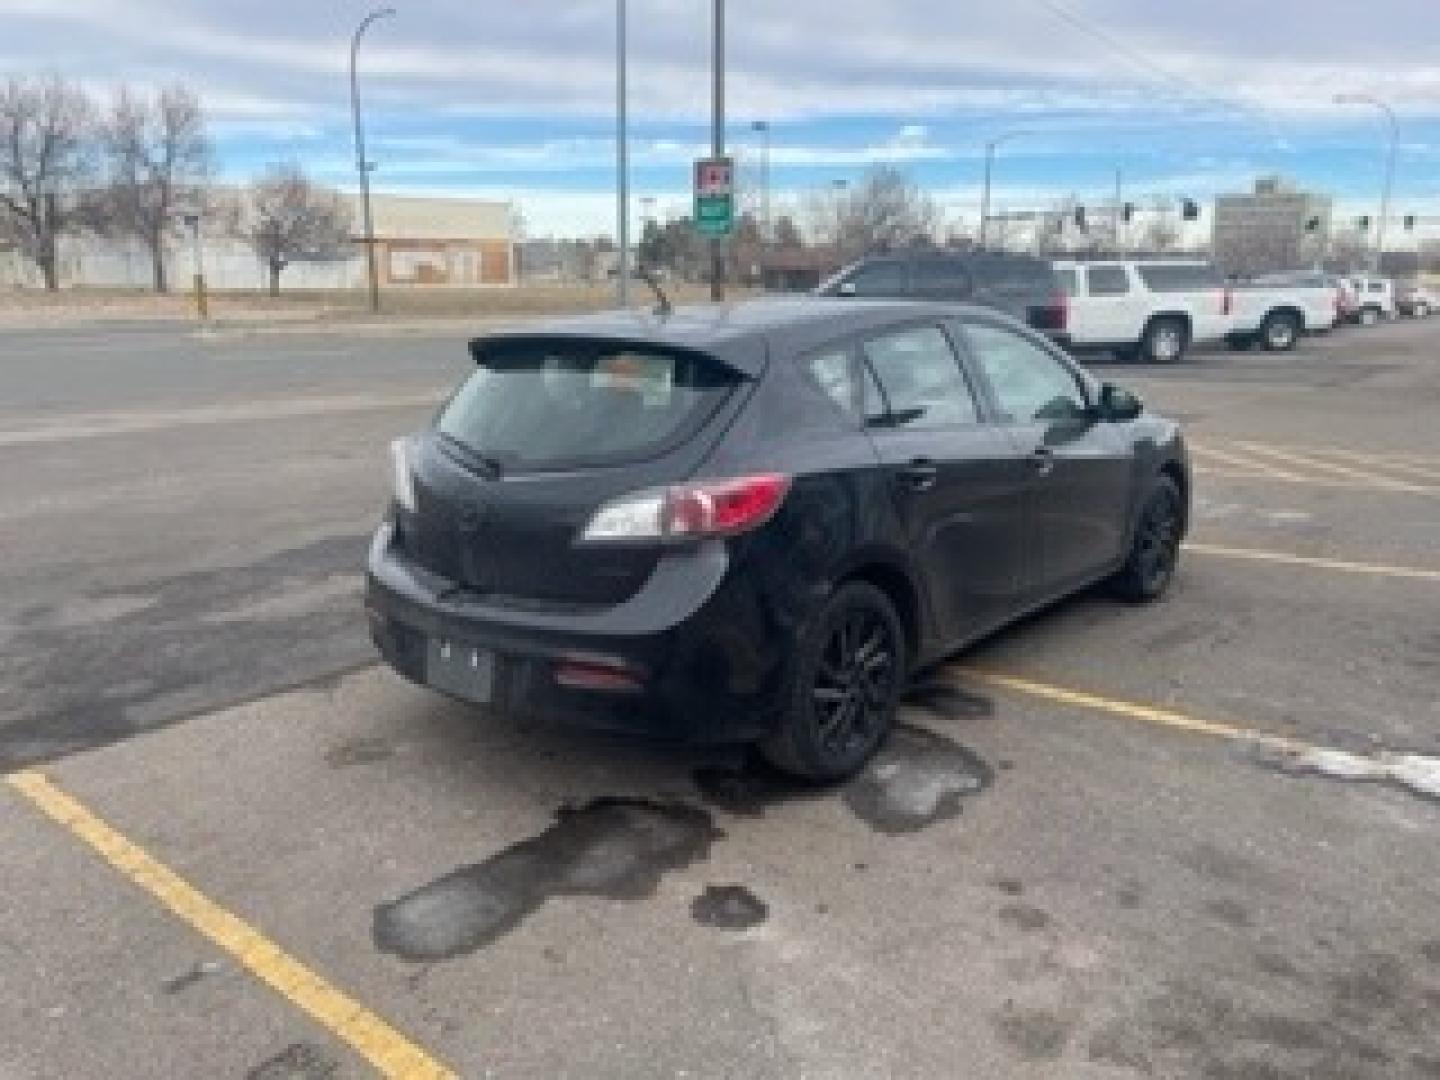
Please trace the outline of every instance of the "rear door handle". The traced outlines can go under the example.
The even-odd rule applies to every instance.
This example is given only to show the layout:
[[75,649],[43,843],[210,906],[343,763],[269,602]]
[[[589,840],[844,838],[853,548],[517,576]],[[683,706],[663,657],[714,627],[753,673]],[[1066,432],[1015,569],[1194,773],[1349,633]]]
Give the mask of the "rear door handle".
[[1053,471],[1055,464],[1055,458],[1052,450],[1042,445],[1035,448],[1031,455],[1031,463],[1038,475],[1047,476]]
[[939,472],[937,465],[932,461],[925,459],[916,459],[900,469],[898,473],[899,480],[914,491],[924,491],[934,487],[938,480]]

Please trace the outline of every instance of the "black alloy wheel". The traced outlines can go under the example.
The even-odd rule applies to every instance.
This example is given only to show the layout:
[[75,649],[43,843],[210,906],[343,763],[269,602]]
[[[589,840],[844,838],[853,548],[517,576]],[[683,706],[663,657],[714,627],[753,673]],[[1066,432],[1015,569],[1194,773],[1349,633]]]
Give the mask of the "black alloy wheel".
[[1174,482],[1167,477],[1162,477],[1157,482],[1140,515],[1130,553],[1124,566],[1111,582],[1123,598],[1135,601],[1147,601],[1157,599],[1168,589],[1178,565],[1181,542],[1184,534],[1184,517],[1181,496]]
[[793,668],[789,708],[774,736],[761,747],[767,758],[781,770],[812,781],[831,782],[849,777],[865,763],[883,741],[892,726],[907,670],[905,633],[892,603],[884,593],[866,581],[851,581],[838,588],[799,642]]

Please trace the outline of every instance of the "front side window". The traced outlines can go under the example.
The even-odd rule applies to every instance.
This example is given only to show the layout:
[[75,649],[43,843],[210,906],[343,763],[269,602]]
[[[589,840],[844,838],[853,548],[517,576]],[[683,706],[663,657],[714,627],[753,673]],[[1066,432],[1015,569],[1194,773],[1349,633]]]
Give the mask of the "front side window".
[[1127,272],[1123,266],[1105,265],[1094,265],[1087,269],[1088,294],[1092,296],[1109,296],[1124,295],[1131,291]]
[[540,469],[646,460],[693,431],[710,416],[736,380],[721,364],[703,355],[623,347],[603,342],[559,340],[492,343],[478,358],[478,366],[437,417],[436,430],[467,451],[508,469]]
[[926,259],[912,265],[911,292],[924,298],[957,300],[970,296],[972,291],[970,275],[958,260],[948,259]]
[[892,297],[903,295],[905,286],[904,266],[897,262],[880,262],[866,265],[857,269],[846,279],[844,284],[853,285],[853,291],[849,294],[859,296]]
[[978,415],[974,398],[947,337],[938,327],[920,327],[872,339],[863,346],[864,356],[878,384],[883,404],[882,423],[910,428],[934,428],[975,423]]
[[998,407],[1008,420],[1019,423],[1065,421],[1088,416],[1087,402],[1076,379],[1069,369],[1048,351],[1012,331],[984,324],[973,324],[965,326],[965,334],[981,372],[993,391]]

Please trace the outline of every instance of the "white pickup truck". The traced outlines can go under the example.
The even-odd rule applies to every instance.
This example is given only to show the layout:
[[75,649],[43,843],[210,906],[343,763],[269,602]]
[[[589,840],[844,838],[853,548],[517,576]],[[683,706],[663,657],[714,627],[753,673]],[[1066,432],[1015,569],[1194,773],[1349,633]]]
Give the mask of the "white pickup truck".
[[1054,264],[1058,282],[1068,298],[1064,341],[1073,351],[1109,351],[1124,359],[1138,358],[1153,363],[1177,363],[1194,342],[1220,342],[1235,329],[1231,306],[1233,298],[1218,271],[1207,262],[1164,260],[1124,261],[1085,261],[1063,260]]
[[1245,349],[1257,344],[1269,351],[1287,351],[1294,348],[1303,334],[1330,331],[1341,321],[1341,295],[1338,287],[1321,279],[1283,276],[1267,276],[1251,281],[1231,284],[1232,300],[1231,307],[1232,327],[1225,339],[1234,348]]

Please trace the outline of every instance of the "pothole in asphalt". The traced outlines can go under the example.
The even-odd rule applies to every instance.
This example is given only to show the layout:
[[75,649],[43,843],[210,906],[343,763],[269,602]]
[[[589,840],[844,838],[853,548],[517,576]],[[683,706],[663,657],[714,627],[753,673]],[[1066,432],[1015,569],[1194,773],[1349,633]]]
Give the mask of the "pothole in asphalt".
[[748,889],[739,885],[710,886],[692,901],[691,908],[692,917],[698,924],[729,930],[744,930],[756,926],[768,917],[768,906]]
[[722,836],[705,810],[678,803],[654,803],[636,799],[602,798],[578,807],[562,807],[555,823],[539,835],[509,847],[482,862],[455,871],[375,910],[373,930],[376,947],[412,962],[441,960],[476,951],[515,927],[553,895],[591,895],[636,900],[653,894],[664,874],[707,857],[711,844]]

